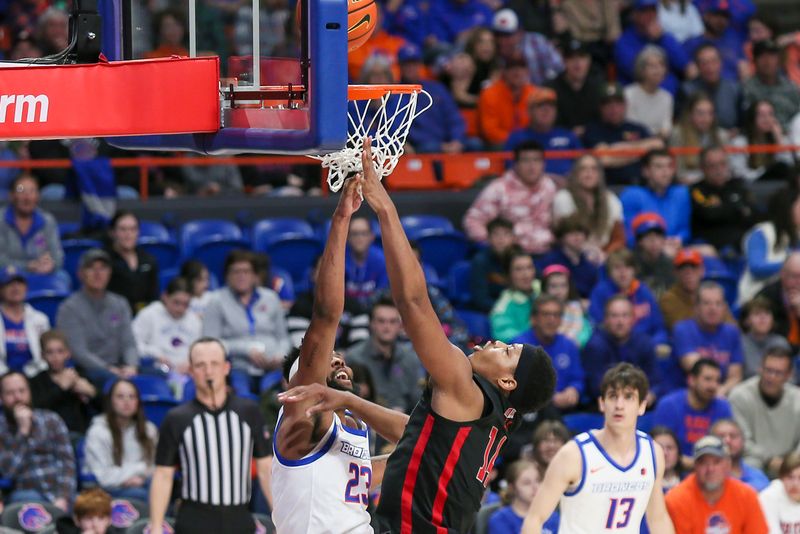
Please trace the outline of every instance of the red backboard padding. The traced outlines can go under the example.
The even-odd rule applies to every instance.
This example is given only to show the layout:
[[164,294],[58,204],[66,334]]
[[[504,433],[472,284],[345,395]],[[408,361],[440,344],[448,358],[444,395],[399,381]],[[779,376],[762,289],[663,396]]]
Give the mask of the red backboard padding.
[[217,57],[196,58],[172,58],[98,63],[89,65],[33,66],[0,68],[0,139],[33,139],[214,132],[220,128],[220,112],[218,85],[219,61]]

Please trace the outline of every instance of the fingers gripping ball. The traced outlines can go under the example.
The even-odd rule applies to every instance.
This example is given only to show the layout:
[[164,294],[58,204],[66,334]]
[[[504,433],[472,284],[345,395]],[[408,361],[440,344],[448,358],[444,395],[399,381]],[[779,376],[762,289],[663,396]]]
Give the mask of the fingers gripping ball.
[[[348,19],[347,23],[348,31],[348,50],[351,51],[363,45],[371,36],[377,26],[378,20],[377,6],[374,0],[347,0],[348,8]],[[301,6],[302,2],[298,0],[296,10],[296,19],[298,27],[300,27],[301,21]]]

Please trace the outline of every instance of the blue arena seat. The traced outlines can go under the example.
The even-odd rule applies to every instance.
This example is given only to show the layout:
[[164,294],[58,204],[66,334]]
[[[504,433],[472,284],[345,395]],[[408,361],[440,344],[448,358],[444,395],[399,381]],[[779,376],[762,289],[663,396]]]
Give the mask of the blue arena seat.
[[168,411],[179,404],[177,400],[163,398],[165,399],[149,400],[143,400],[142,403],[146,419],[151,422],[157,427],[160,427],[162,422]]
[[180,271],[177,267],[172,267],[163,269],[159,268],[159,291],[162,292],[165,290],[167,285],[171,280],[179,275]]
[[266,253],[270,257],[272,264],[280,267],[290,274],[293,282],[298,284],[302,283],[304,277],[322,251],[324,245],[314,236],[310,237],[284,234],[273,239],[269,238],[262,240],[263,248],[256,246],[255,250]]
[[470,305],[472,301],[472,296],[470,287],[471,263],[466,260],[462,260],[453,264],[447,278],[447,291],[448,297],[455,307],[461,307]]
[[57,271],[50,274],[45,274],[27,273],[26,277],[28,293],[39,293],[48,291],[59,292],[69,292],[72,287],[72,281],[69,275],[66,271]]
[[252,240],[254,249],[261,251],[266,244],[264,240],[274,239],[278,236],[287,235],[307,237],[314,237],[315,233],[313,228],[310,223],[302,219],[287,217],[282,217],[278,218],[267,218],[257,221],[252,228]]
[[480,338],[480,340],[485,340],[489,339],[491,334],[490,329],[490,323],[486,314],[477,311],[460,309],[456,309],[456,315],[466,324],[468,332],[471,337]]
[[414,239],[419,247],[423,261],[435,268],[440,277],[445,277],[456,262],[466,259],[470,245],[467,239],[461,232],[453,230],[426,230],[418,233]]
[[563,419],[564,423],[573,434],[578,434],[593,429],[601,428],[604,423],[603,415],[599,413],[581,412],[566,414]]
[[44,290],[46,291],[29,292],[27,296],[27,301],[32,307],[48,316],[51,325],[55,325],[58,308],[63,300],[70,295],[70,291],[58,291]]
[[654,425],[654,412],[650,411],[639,417],[637,423],[637,428],[645,433],[649,433]]
[[76,469],[78,474],[78,481],[81,488],[92,487],[97,485],[97,479],[91,472],[86,464],[85,457],[85,438],[81,437],[75,444]]
[[420,214],[422,215],[408,215],[401,217],[401,223],[409,239],[414,240],[419,233],[428,230],[451,231],[456,230],[450,220],[445,217],[437,215]]
[[134,375],[130,380],[135,384],[139,391],[143,401],[148,400],[174,400],[174,395],[167,381],[163,376],[153,375]]
[[201,219],[184,223],[179,230],[181,251],[184,258],[192,258],[195,250],[201,245],[206,243],[221,242],[234,243],[241,246],[247,246],[244,242],[242,233],[239,227],[234,223],[226,220],[212,219]]
[[261,379],[259,386],[259,391],[263,392],[280,386],[283,375],[283,370],[277,370],[265,374]]
[[76,234],[81,228],[81,223],[74,221],[59,221],[58,224],[59,235],[62,240],[64,240],[66,236]]

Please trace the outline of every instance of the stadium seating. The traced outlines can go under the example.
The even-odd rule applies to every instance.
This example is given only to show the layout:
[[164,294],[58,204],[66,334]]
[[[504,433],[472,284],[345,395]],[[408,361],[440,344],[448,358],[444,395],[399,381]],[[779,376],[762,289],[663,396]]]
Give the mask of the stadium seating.
[[282,370],[277,370],[265,374],[261,379],[259,387],[259,391],[262,392],[273,389],[279,387],[283,376]]
[[76,468],[78,475],[78,483],[81,488],[91,487],[97,485],[97,479],[91,472],[86,464],[85,457],[85,438],[81,438],[75,442],[75,448]]
[[140,518],[149,518],[149,508],[148,504],[137,499],[116,498],[112,500],[111,522],[112,526],[122,529],[126,529],[132,527]]
[[26,533],[38,533],[51,526],[61,517],[66,513],[50,503],[38,502],[13,503],[5,506],[0,521],[2,526]]
[[59,235],[62,240],[64,240],[66,236],[74,234],[79,231],[81,226],[79,222],[71,221],[59,221],[58,224]]
[[72,287],[72,281],[69,275],[66,271],[58,271],[51,274],[42,274],[28,273],[26,277],[28,293],[38,293],[50,291],[59,292],[69,292]]
[[180,271],[177,267],[164,268],[162,269],[159,263],[159,291],[162,292],[166,289],[166,287],[171,280],[179,275]]
[[401,223],[406,233],[410,240],[414,240],[420,232],[428,230],[453,231],[455,229],[451,221],[445,217],[439,215],[425,214],[409,215],[401,217]]
[[605,422],[602,414],[598,413],[579,412],[564,415],[563,421],[569,430],[574,434],[582,433],[591,429],[601,428]]
[[140,231],[138,243],[143,249],[154,256],[158,263],[159,269],[171,268],[177,266],[180,259],[180,251],[175,241],[168,230],[163,224],[152,221],[140,221]]
[[252,236],[254,250],[265,253],[270,257],[272,264],[279,266],[284,269],[291,275],[293,282],[300,284],[308,270],[322,251],[323,245],[317,237],[312,227],[306,222],[299,219],[290,219],[265,219],[257,222],[253,227]]
[[70,295],[70,291],[60,291],[44,290],[46,291],[29,292],[27,296],[27,302],[33,307],[48,316],[51,325],[55,325],[58,308],[63,301]]
[[503,503],[501,502],[495,502],[481,507],[476,517],[474,530],[474,534],[488,534],[488,525],[490,517],[502,507]]
[[418,232],[414,238],[421,252],[422,261],[429,264],[435,268],[440,277],[445,277],[454,263],[466,259],[470,246],[465,236],[461,232],[453,230],[441,230],[431,229]]
[[484,313],[470,310],[456,309],[457,316],[466,324],[467,330],[471,337],[478,338],[482,340],[489,339],[491,335],[489,319]]
[[234,223],[226,220],[206,219],[189,221],[181,227],[179,233],[182,259],[196,259],[204,263],[211,273],[219,279],[223,278],[224,261],[230,251],[236,249],[249,249],[249,242],[245,240],[239,227]]
[[[174,396],[167,381],[164,377],[156,375],[136,375],[130,378],[130,379],[136,386],[143,401],[152,400],[162,400],[160,399],[174,400]],[[108,383],[105,387],[110,389]]]
[[461,260],[453,264],[447,277],[447,289],[448,297],[453,305],[457,307],[464,307],[469,305],[472,301],[472,296],[470,287],[471,263],[466,260]]

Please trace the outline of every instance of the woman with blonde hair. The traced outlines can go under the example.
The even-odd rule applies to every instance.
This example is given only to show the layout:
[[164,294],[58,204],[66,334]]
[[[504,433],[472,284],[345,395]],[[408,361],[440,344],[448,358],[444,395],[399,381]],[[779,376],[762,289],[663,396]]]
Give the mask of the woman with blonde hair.
[[[673,129],[669,141],[671,147],[696,147],[700,149],[712,146],[722,146],[728,143],[728,135],[726,131],[718,126],[714,101],[706,94],[701,91],[692,95],[684,106],[677,125]],[[700,158],[698,154],[689,154],[681,155],[676,158],[678,180],[683,183],[695,183],[703,177],[700,168]]]
[[576,160],[569,175],[566,188],[557,192],[553,205],[553,226],[562,219],[576,214],[590,231],[587,241],[587,256],[593,261],[602,262],[608,254],[625,246],[625,238],[622,205],[616,194],[607,188],[602,166],[598,158],[590,154],[584,154]]

